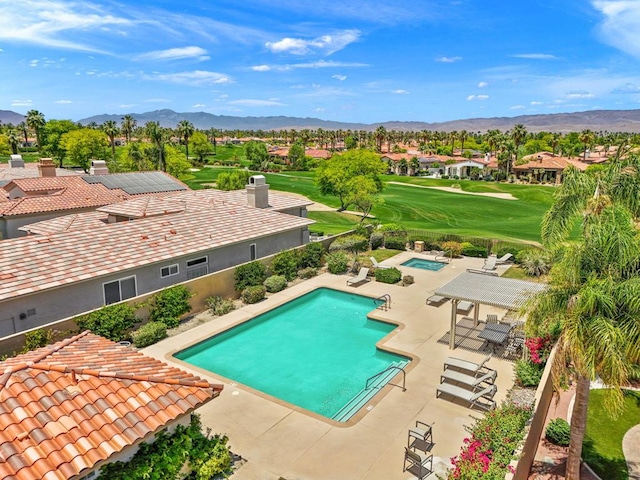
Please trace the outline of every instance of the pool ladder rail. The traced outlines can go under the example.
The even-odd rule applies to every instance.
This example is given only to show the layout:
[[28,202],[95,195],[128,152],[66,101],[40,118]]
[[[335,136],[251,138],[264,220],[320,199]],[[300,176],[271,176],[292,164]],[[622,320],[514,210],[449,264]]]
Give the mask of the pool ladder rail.
[[441,261],[441,259],[446,261],[446,263],[451,263],[451,262],[453,258],[453,251],[451,249],[440,252],[436,255],[434,259],[436,261]]
[[[389,310],[391,307],[391,298],[390,294],[384,294],[374,299],[374,303],[376,304],[376,308],[385,311]],[[382,302],[379,305],[378,302]]]

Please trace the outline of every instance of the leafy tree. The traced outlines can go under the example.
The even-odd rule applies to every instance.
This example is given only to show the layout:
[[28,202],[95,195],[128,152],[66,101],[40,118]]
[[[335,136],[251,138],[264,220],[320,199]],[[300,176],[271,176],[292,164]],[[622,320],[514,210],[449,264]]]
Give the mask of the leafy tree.
[[44,154],[49,156],[58,161],[59,167],[62,168],[64,159],[66,155],[66,151],[61,144],[62,136],[66,133],[80,129],[75,123],[70,120],[57,120],[53,119],[48,121],[47,121],[42,131],[43,143],[41,150]]
[[305,170],[306,165],[306,161],[305,148],[301,142],[297,142],[289,148],[288,157],[292,169],[297,170]]
[[350,182],[351,186],[351,191],[346,196],[346,202],[355,206],[356,209],[362,212],[361,223],[367,218],[374,206],[381,204],[384,200],[379,197],[377,186],[372,178],[364,177],[356,177]]
[[243,189],[248,184],[251,173],[246,170],[236,170],[229,172],[221,172],[216,179],[217,188],[221,190],[227,191]]
[[87,128],[83,128],[63,134],[59,145],[64,149],[72,162],[84,169],[88,173],[90,159],[95,158],[103,158],[105,149],[108,145],[108,140],[104,132]]
[[166,167],[165,171],[176,178],[187,173],[191,167],[191,163],[186,160],[178,148],[171,146],[165,146],[164,151],[165,161]]
[[[339,155],[335,155],[330,159],[320,164],[317,170],[315,180],[322,194],[337,196],[340,201],[340,211],[345,210],[351,203],[354,197],[360,197],[359,191],[366,193],[371,191],[371,184],[376,194],[382,191],[383,186],[380,176],[387,170],[384,162],[373,152],[366,150],[351,150]],[[372,183],[365,180],[370,179]]]
[[192,148],[193,153],[198,157],[198,163],[203,164],[205,160],[205,156],[209,155],[214,153],[214,148],[205,134],[201,132],[197,131],[193,133],[191,138]]
[[249,168],[253,170],[266,170],[268,165],[269,157],[265,142],[251,140],[245,146],[245,154],[250,163]]
[[12,153],[12,147],[9,139],[7,135],[1,134],[0,135],[0,155],[8,155]]

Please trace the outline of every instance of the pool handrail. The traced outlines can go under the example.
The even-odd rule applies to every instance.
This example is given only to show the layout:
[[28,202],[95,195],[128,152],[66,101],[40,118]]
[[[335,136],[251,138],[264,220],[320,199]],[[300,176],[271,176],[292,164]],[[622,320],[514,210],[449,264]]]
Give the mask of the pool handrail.
[[[389,371],[394,369],[399,370],[403,373],[403,377],[402,388],[401,386],[403,392],[406,391],[406,372],[403,367],[395,365],[389,365],[388,367],[374,375],[368,378],[365,384],[365,389],[368,389],[370,384],[368,383],[372,380]],[[398,385],[390,384],[394,386]]]

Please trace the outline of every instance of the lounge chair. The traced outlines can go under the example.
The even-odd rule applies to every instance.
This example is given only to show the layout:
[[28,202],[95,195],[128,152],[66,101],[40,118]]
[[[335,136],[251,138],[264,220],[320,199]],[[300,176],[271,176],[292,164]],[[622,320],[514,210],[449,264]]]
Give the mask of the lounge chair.
[[426,299],[426,304],[428,305],[439,306],[446,302],[446,301],[450,300],[450,298],[434,294]]
[[371,280],[368,277],[369,268],[363,267],[359,269],[357,276],[351,278],[346,281],[347,286],[353,286],[357,284],[367,282]]
[[492,397],[496,394],[497,388],[495,385],[491,385],[480,391],[476,392],[454,385],[446,383],[438,385],[436,397],[439,398],[439,394],[445,393],[452,396],[452,397],[459,398],[468,402],[470,407],[480,407],[487,410],[495,409],[495,402]]
[[473,362],[453,357],[449,357],[445,360],[444,365],[444,369],[447,370],[447,368],[452,367],[469,371],[477,374],[484,368],[486,369],[485,365],[491,358],[491,354],[484,359],[481,363],[477,364]]
[[387,269],[392,268],[392,267],[388,265],[384,265],[377,262],[377,260],[373,257],[369,257],[373,267],[377,269]]
[[433,473],[433,455],[422,454],[417,452],[409,447],[405,447],[404,463],[403,468],[403,472],[408,471],[418,479],[422,480]]
[[497,256],[491,255],[486,259],[484,264],[482,268],[482,270],[486,270],[491,271],[496,269]]
[[457,313],[464,314],[469,314],[469,312],[473,309],[474,305],[472,302],[466,301],[460,301],[458,304],[457,309]]
[[481,387],[483,383],[487,383],[489,385],[493,385],[497,376],[496,370],[489,369],[485,374],[480,376],[470,375],[460,371],[454,370],[445,370],[441,375],[441,383],[444,383],[444,379],[472,387],[476,390]]
[[496,264],[499,265],[507,264],[512,262],[513,255],[510,253],[506,253],[501,257],[496,259]]
[[494,276],[499,276],[497,272],[479,269],[474,269],[468,268],[466,271],[469,273],[481,274],[485,275]]

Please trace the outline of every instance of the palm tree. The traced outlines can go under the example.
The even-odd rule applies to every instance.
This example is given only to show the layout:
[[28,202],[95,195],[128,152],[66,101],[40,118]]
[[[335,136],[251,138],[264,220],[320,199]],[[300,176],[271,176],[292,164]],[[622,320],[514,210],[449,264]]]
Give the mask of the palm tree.
[[38,146],[40,150],[42,148],[41,137],[41,129],[46,125],[44,114],[36,110],[29,110],[26,115],[26,123],[28,127],[33,129],[35,133]]
[[112,151],[112,157],[114,161],[116,157],[115,144],[115,139],[116,135],[118,135],[120,131],[115,121],[113,120],[106,120],[102,125],[102,129],[108,137],[109,139]]
[[580,142],[584,144],[583,156],[583,160],[586,161],[587,152],[589,148],[593,142],[595,138],[595,134],[591,131],[587,129],[580,132],[579,137]]
[[459,139],[461,142],[461,153],[464,152],[464,145],[465,141],[469,138],[469,135],[467,131],[465,130],[461,130],[459,133]]
[[127,143],[130,143],[132,134],[135,129],[136,129],[137,125],[137,121],[132,115],[128,114],[123,117],[122,116],[121,129],[122,132],[125,136]]
[[14,129],[10,129],[7,136],[13,154],[18,154],[18,148],[20,141],[20,132]]
[[146,133],[148,137],[154,145],[156,149],[157,157],[157,169],[164,171],[166,171],[166,162],[164,161],[165,133],[164,129],[160,126],[158,122],[146,122],[145,127]]
[[377,127],[374,133],[374,137],[376,142],[376,149],[378,153],[382,153],[382,146],[384,142],[387,137],[387,132],[384,126],[380,126],[378,127]]
[[420,167],[420,163],[417,157],[412,157],[409,164],[410,167],[414,176],[419,174]]
[[524,144],[527,134],[526,128],[521,124],[516,124],[513,129],[511,133],[511,138],[513,141],[515,148],[514,159],[514,163],[517,159],[518,151],[520,145]]
[[193,124],[186,120],[181,120],[177,125],[176,129],[178,134],[184,142],[186,151],[186,156],[187,162],[189,159],[189,150],[188,152],[189,139],[193,134],[195,130]]
[[560,141],[561,135],[560,133],[552,133],[550,143],[552,148],[552,152],[555,157],[557,149],[557,148]]

